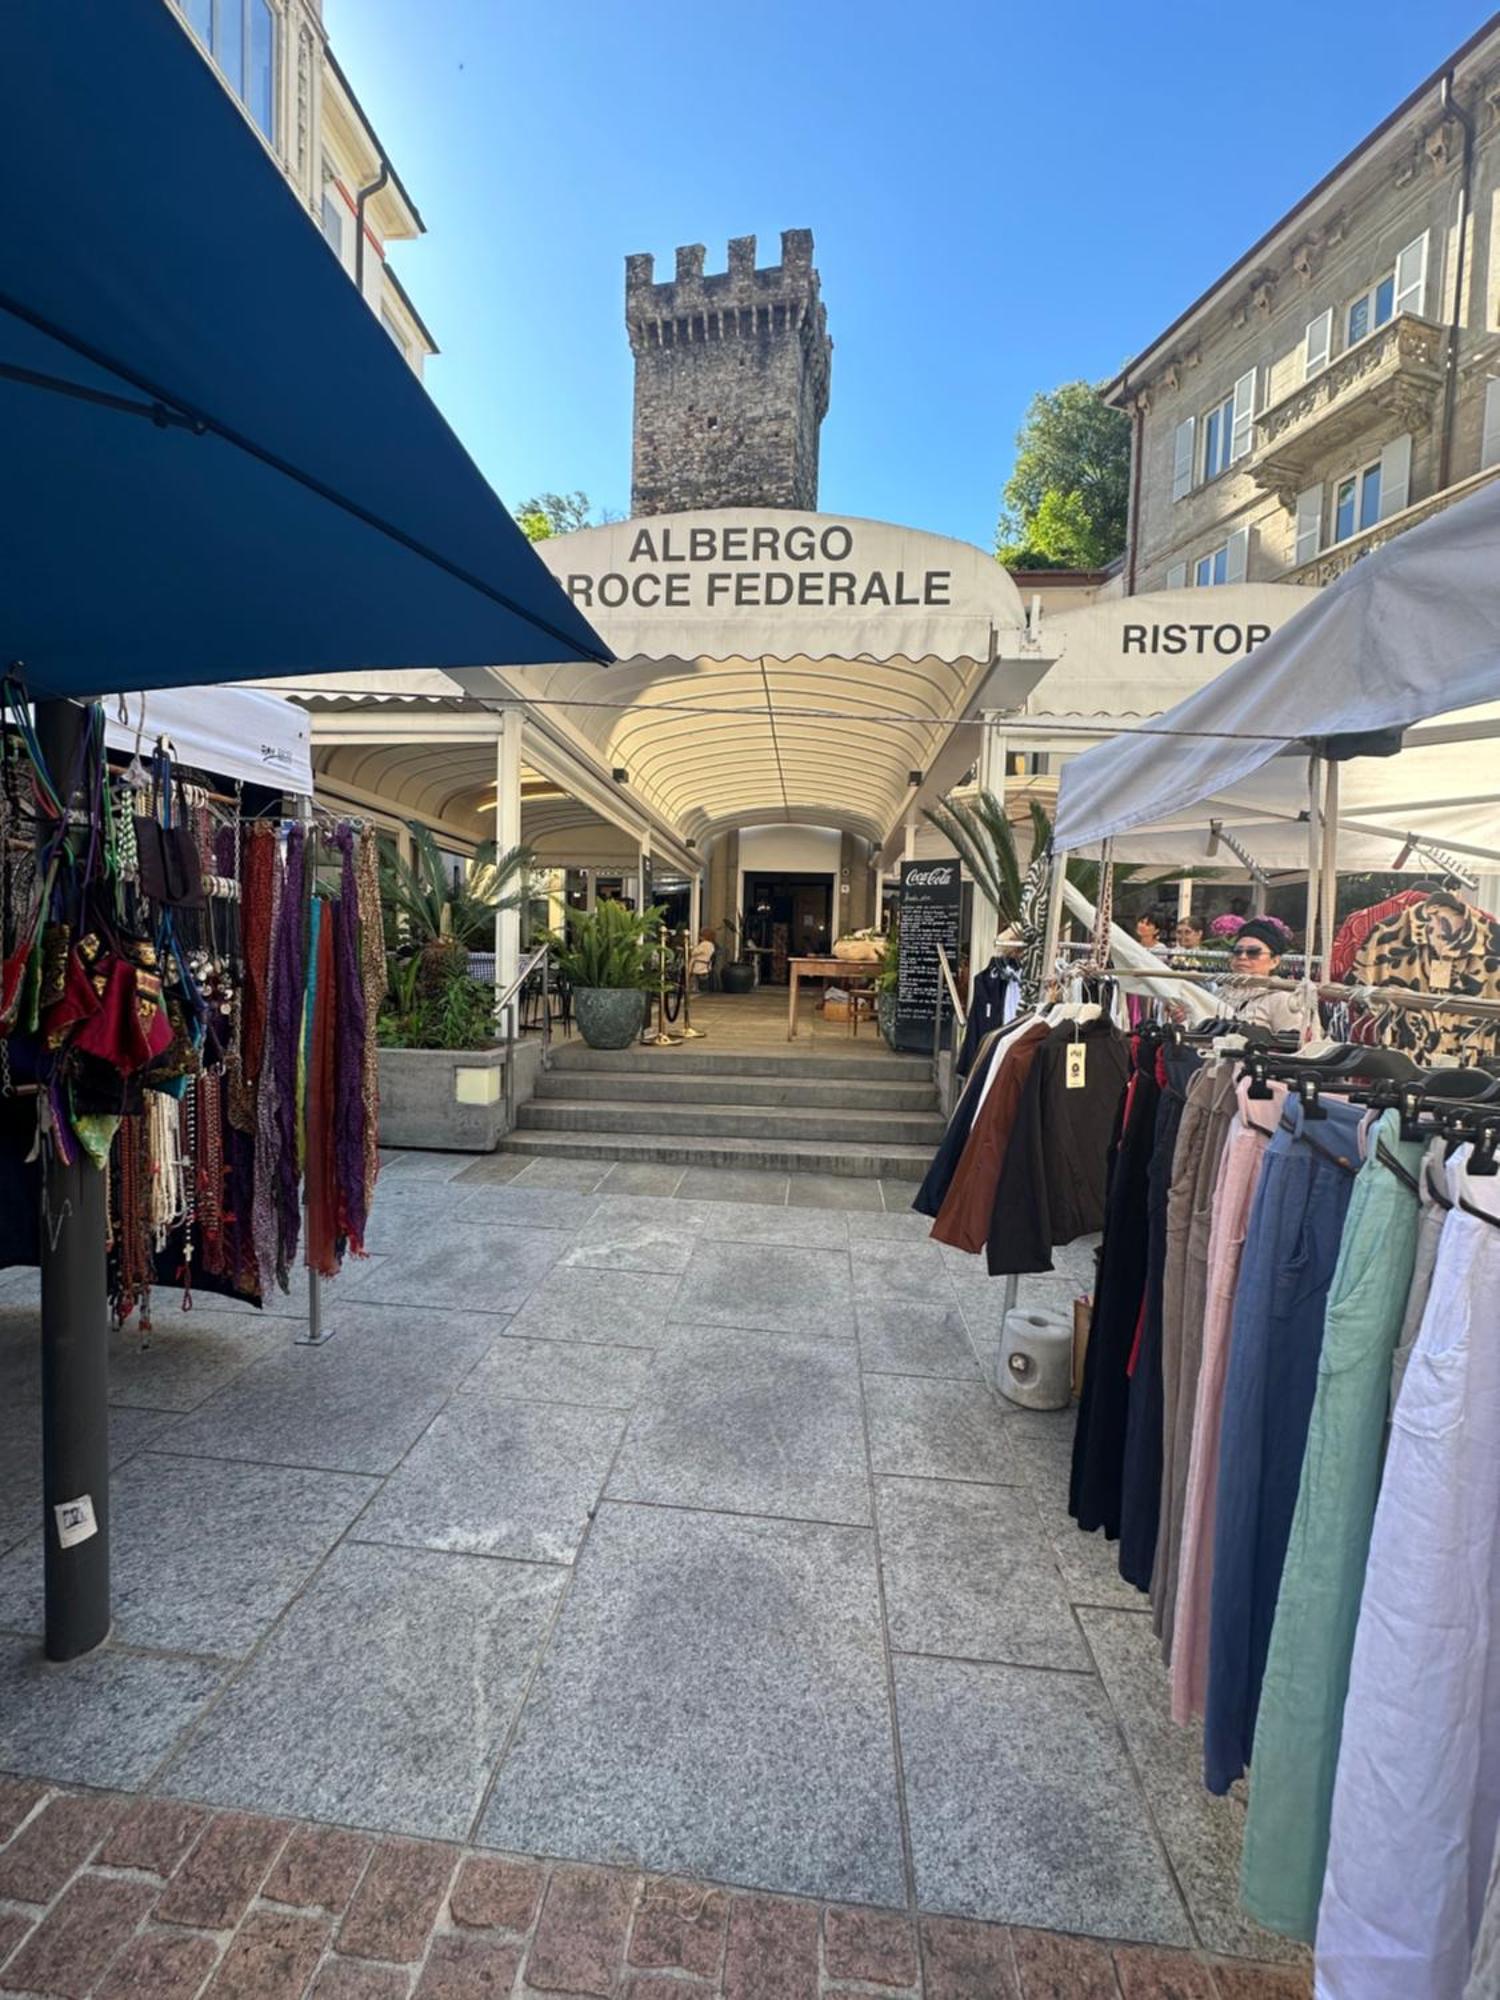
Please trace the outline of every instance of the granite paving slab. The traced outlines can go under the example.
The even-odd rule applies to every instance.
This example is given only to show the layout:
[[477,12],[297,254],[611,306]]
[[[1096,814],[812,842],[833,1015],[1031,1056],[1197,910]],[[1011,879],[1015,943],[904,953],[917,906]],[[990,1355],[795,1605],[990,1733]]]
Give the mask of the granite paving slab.
[[518,1179],[528,1163],[526,1156],[506,1153],[496,1153],[478,1157],[456,1177],[455,1187],[466,1187],[477,1185],[499,1186]]
[[610,1498],[811,1520],[867,1524],[872,1517],[860,1407],[860,1386],[854,1353],[845,1344],[801,1336],[683,1329],[674,1345],[658,1355],[635,1411],[608,1487]]
[[455,1180],[474,1162],[473,1154],[414,1150],[403,1150],[382,1164],[377,1185],[377,1200],[382,1189],[410,1179]]
[[[43,1497],[42,1480],[41,1407],[37,1401],[10,1402],[0,1397],[0,1551],[37,1531],[42,1518]],[[110,1464],[121,1466],[150,1441],[166,1436],[175,1422],[172,1413],[152,1409],[122,1408],[109,1411]]]
[[864,1531],[604,1503],[481,1824],[480,1840],[501,1849],[696,1871],[721,1881],[858,1902],[904,1901],[901,1838],[872,1536]]
[[[146,1450],[129,1461],[111,1481],[111,1586],[114,1639],[133,1647],[232,1657],[250,1651],[377,1488],[375,1479],[344,1474],[176,1457]],[[43,1628],[43,1546],[38,1532],[0,1561],[0,1627],[39,1634]]]
[[1215,1797],[1203,1787],[1202,1728],[1181,1729],[1171,1721],[1169,1687],[1149,1618],[1135,1613],[1086,1608],[1077,1613],[1202,1944],[1214,1952],[1266,1960],[1299,1961],[1307,1956],[1298,1945],[1266,1931],[1242,1913],[1237,1896],[1245,1810],[1238,1796]]
[[650,1197],[606,1196],[601,1197],[585,1231],[567,1250],[563,1261],[569,1268],[590,1268],[614,1273],[645,1272],[680,1274],[687,1268],[699,1235],[698,1205]]
[[0,1402],[9,1403],[19,1399],[34,1400],[40,1397],[40,1327],[37,1303],[28,1297],[18,1302],[0,1302]]
[[612,1163],[607,1160],[596,1161],[538,1157],[528,1160],[514,1184],[519,1189],[552,1189],[591,1195],[609,1175]]
[[[851,1243],[857,1245],[867,1239],[925,1242],[930,1239],[932,1219],[914,1212],[909,1207],[912,1190],[904,1183],[881,1183],[887,1205],[883,1212],[854,1210],[848,1213],[847,1222]],[[907,1189],[904,1195],[900,1194],[900,1189]]]
[[847,1252],[848,1234],[844,1217],[839,1213],[772,1203],[710,1203],[702,1232],[704,1239],[712,1241],[781,1245]]
[[110,1334],[110,1403],[184,1412],[191,1410],[259,1358],[292,1345],[304,1326],[300,1320],[217,1310],[200,1302],[190,1314],[157,1309],[154,1328],[146,1343],[135,1320]]
[[[269,1286],[260,1307],[247,1300],[226,1296],[215,1296],[214,1310],[244,1314],[258,1319],[267,1315],[307,1320],[309,1313],[309,1275],[305,1267],[298,1265],[288,1273],[288,1289],[284,1292],[276,1285]],[[342,1308],[375,1275],[386,1260],[383,1255],[371,1254],[363,1258],[348,1257],[336,1278],[320,1280],[324,1322],[330,1323],[334,1311]]]
[[607,1473],[625,1423],[624,1413],[553,1404],[502,1401],[482,1393],[457,1397],[432,1422],[359,1521],[356,1539],[527,1561],[570,1564]]
[[698,1242],[673,1307],[673,1320],[697,1325],[786,1332],[850,1339],[854,1338],[853,1298],[848,1253],[777,1246],[772,1253],[755,1244]]
[[1148,1603],[1143,1594],[1119,1575],[1118,1542],[1107,1540],[1102,1531],[1082,1532],[1067,1510],[1073,1427],[1072,1413],[1059,1413],[1062,1422],[1033,1413],[1018,1412],[1008,1419],[1012,1462],[1030,1490],[1040,1520],[1054,1550],[1066,1594],[1075,1606],[1090,1605],[1140,1612]]
[[[415,1244],[403,1256],[371,1261],[358,1276],[357,1288],[349,1294],[350,1302],[361,1307],[368,1301],[456,1311],[513,1312],[567,1248],[568,1234],[560,1227],[491,1226],[466,1210],[462,1223],[446,1226],[432,1241]],[[508,1190],[501,1189],[473,1194],[463,1199],[493,1202]],[[587,1199],[538,1191],[534,1201]]]
[[950,1304],[955,1297],[937,1244],[873,1237],[851,1247],[856,1297],[861,1301],[892,1303],[899,1300],[925,1304]]
[[551,1269],[505,1329],[506,1334],[555,1341],[653,1348],[673,1336],[668,1317],[681,1279],[674,1273],[628,1271],[619,1273],[564,1263]]
[[1007,1430],[1009,1419],[993,1393],[983,1383],[869,1373],[864,1380],[873,1468],[877,1473],[1010,1484],[1020,1484],[1022,1476],[1015,1463]]
[[549,1339],[530,1339],[505,1335],[497,1341],[460,1386],[460,1393],[519,1401],[570,1404],[627,1410],[632,1407],[653,1363],[651,1349]]
[[582,1192],[544,1183],[531,1183],[523,1176],[508,1184],[469,1186],[461,1192],[455,1188],[455,1219],[470,1229],[486,1230],[495,1225],[513,1228],[562,1230],[572,1234],[584,1226],[599,1206],[591,1191]]
[[678,1190],[679,1198],[693,1198],[718,1202],[785,1203],[789,1178],[789,1174],[755,1169],[738,1169],[726,1167],[690,1167],[685,1172]]
[[1060,1583],[1050,1544],[1042,1532],[1028,1493],[1017,1489],[942,1481],[879,1479],[876,1494],[891,1646],[901,1651],[1090,1672],[1093,1666]]
[[607,1183],[601,1191],[607,1196],[630,1195],[664,1198],[672,1196],[677,1192],[686,1170],[680,1165],[662,1164],[646,1161],[623,1161],[614,1163],[607,1177]]
[[174,1453],[376,1474],[392,1470],[495,1336],[496,1323],[491,1316],[349,1305],[340,1314],[340,1331],[325,1347],[294,1347],[257,1361],[170,1430],[170,1448]]
[[884,1212],[879,1182],[873,1179],[801,1173],[790,1176],[787,1200],[794,1207],[845,1212],[853,1211]]
[[156,1786],[171,1796],[437,1839],[463,1839],[469,1828],[554,1610],[564,1573],[554,1567],[345,1542],[341,1545]]
[[34,1637],[0,1635],[0,1770],[105,1788],[143,1787],[182,1733],[201,1715],[225,1679],[224,1666],[212,1662],[143,1656],[110,1645],[64,1666],[46,1662]]
[[899,1656],[894,1663],[907,1803],[920,1907],[924,1910],[1151,1943],[1190,1944],[1191,1930],[1102,1687],[1092,1675]]
[[366,1225],[365,1248],[373,1254],[403,1255],[453,1215],[458,1203],[468,1190],[457,1183],[414,1176],[402,1180],[392,1175],[393,1185],[380,1187]]
[[[980,1371],[963,1315],[955,1303],[878,1303],[860,1300],[855,1309],[861,1364],[867,1372],[978,1380]],[[857,1269],[860,1250],[856,1247],[853,1254]]]

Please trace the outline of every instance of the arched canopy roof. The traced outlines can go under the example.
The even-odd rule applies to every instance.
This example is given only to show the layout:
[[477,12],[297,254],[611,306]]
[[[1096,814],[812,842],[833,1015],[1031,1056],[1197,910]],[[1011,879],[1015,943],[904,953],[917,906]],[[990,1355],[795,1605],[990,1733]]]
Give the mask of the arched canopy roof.
[[[1019,705],[1046,668],[1045,654],[1025,643],[1025,613],[1011,577],[992,557],[965,543],[867,520],[749,508],[648,517],[579,532],[538,545],[543,559],[618,656],[610,669],[570,664],[506,671],[506,684],[567,721],[607,767],[625,767],[631,787],[685,835],[701,841],[723,828],[775,821],[832,824],[879,841],[912,798],[911,772],[930,772],[983,692],[987,706]],[[478,692],[479,677],[456,675]]]

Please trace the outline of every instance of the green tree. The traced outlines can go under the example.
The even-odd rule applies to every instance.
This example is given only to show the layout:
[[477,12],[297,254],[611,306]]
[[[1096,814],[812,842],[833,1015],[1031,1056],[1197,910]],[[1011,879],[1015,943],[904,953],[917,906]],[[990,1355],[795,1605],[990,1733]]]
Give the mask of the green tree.
[[1016,462],[1004,490],[1005,506],[998,525],[996,556],[1007,567],[1098,569],[1117,558],[1125,548],[1130,468],[1130,425],[1126,414],[1105,404],[1093,386],[1079,380],[1034,396],[1018,438]]
[[531,542],[538,542],[591,525],[592,504],[584,492],[576,490],[567,494],[543,493],[522,501],[513,513],[516,523]]

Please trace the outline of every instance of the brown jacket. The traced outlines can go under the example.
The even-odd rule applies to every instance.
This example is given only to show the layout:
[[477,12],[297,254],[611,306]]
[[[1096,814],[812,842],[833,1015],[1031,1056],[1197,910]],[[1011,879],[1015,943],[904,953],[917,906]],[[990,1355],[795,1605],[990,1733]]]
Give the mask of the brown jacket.
[[978,1255],[986,1248],[996,1190],[1008,1140],[1036,1052],[1047,1038],[1050,1030],[1041,1023],[1018,1031],[1000,1055],[1000,1068],[979,1111],[930,1235],[936,1240]]

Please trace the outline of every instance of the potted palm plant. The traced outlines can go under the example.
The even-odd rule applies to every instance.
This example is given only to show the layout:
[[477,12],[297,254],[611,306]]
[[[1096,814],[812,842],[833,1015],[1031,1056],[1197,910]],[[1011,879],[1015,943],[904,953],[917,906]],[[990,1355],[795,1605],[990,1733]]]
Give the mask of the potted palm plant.
[[663,910],[657,906],[638,914],[618,900],[602,901],[593,912],[574,912],[557,954],[558,968],[571,987],[576,1021],[585,1042],[597,1050],[626,1048],[641,1031]]
[[375,1025],[379,1049],[380,1137],[387,1146],[466,1151],[491,1151],[504,1131],[503,1074],[507,1051],[496,1040],[493,983],[470,977],[468,955],[472,948],[493,945],[495,914],[526,905],[533,857],[524,847],[500,855],[492,841],[478,847],[466,873],[455,874],[429,829],[413,825],[410,860],[383,842],[380,876],[388,958],[388,989]]

